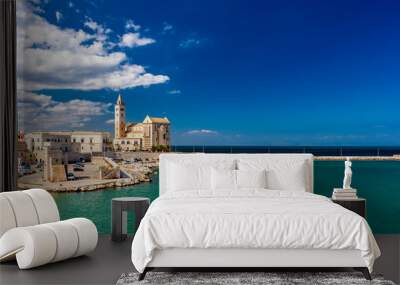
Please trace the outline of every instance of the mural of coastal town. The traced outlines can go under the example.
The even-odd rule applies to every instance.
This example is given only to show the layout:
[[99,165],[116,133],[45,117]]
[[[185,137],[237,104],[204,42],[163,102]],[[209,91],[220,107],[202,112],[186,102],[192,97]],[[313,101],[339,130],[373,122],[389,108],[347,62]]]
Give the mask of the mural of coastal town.
[[400,65],[398,31],[400,20],[397,13],[400,3],[392,2],[376,8],[376,1],[323,1],[234,1],[205,0],[201,1],[55,0],[17,0],[17,9],[18,185],[20,189],[43,188],[51,192],[57,203],[62,218],[87,217],[94,221],[100,233],[110,233],[111,198],[130,196],[148,197],[152,201],[158,197],[158,167],[159,155],[166,152],[244,153],[311,153],[315,155],[314,172],[315,193],[330,197],[333,188],[342,186],[344,161],[349,155],[353,163],[353,185],[367,201],[368,222],[376,233],[400,233],[399,225],[400,121],[398,114],[400,84],[395,72]]
[[65,130],[51,131],[35,131],[27,133],[20,132],[18,139],[18,186],[22,189],[40,187],[52,192],[75,192],[88,191],[118,187],[124,187],[150,181],[158,167],[159,153],[175,151],[181,152],[262,153],[314,153],[316,160],[325,161],[341,161],[350,157],[354,160],[363,161],[395,161],[400,160],[400,148],[392,147],[304,147],[260,146],[207,146],[201,145],[172,147],[170,135],[171,123],[167,117],[155,117],[146,115],[142,122],[126,122],[126,114],[127,110],[122,96],[118,95],[114,107],[114,135],[105,131],[69,131]]
[[151,117],[147,115],[142,122],[126,122],[126,108],[121,95],[117,97],[114,112],[115,136],[108,132],[86,131],[36,131],[25,134],[21,132],[18,139],[18,172],[20,176],[18,184],[21,189],[34,188],[39,185],[46,190],[58,192],[63,191],[87,191],[113,187],[121,187],[149,181],[152,170],[158,166],[158,156],[160,152],[170,151],[170,122],[167,117]]

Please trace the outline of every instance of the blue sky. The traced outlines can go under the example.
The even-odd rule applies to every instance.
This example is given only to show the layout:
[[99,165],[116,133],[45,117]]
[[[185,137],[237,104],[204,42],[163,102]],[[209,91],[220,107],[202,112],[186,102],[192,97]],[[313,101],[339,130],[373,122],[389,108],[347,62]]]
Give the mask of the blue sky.
[[35,129],[59,129],[112,130],[113,106],[118,94],[122,94],[127,107],[127,121],[141,121],[146,114],[154,116],[166,116],[172,121],[172,140],[174,144],[241,145],[399,145],[400,137],[399,95],[400,5],[398,1],[142,1],[44,1],[36,0],[19,5],[19,34],[20,58],[24,59],[19,69],[20,87],[20,127],[27,131]]

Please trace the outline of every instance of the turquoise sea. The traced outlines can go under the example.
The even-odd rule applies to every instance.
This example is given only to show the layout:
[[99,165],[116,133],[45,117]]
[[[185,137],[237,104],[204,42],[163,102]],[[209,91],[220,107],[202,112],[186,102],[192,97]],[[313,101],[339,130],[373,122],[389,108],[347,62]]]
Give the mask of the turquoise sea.
[[[358,195],[367,199],[367,219],[374,233],[387,234],[400,234],[400,161],[353,161],[353,187],[358,189]],[[85,192],[54,193],[53,195],[58,205],[62,219],[77,217],[86,217],[92,220],[97,226],[99,233],[110,233],[111,205],[111,199],[115,197],[130,196],[141,196],[148,197],[152,202],[158,195],[158,172],[153,177],[152,182],[128,187],[107,189],[97,191]],[[314,192],[321,195],[330,196],[334,187],[340,187],[342,183],[344,167],[342,161],[315,161],[314,172]],[[134,217],[130,215],[127,219],[132,226]]]

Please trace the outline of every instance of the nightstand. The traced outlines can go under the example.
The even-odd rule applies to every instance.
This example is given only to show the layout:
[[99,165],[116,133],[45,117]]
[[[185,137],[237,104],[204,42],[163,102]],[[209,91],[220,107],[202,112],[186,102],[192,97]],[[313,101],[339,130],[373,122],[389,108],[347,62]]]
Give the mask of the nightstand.
[[352,211],[365,218],[366,218],[366,199],[362,198],[359,198],[355,199],[341,200],[335,199],[331,199],[334,203],[338,204],[347,209]]
[[136,231],[150,204],[150,199],[143,197],[122,197],[118,198],[113,198],[111,203],[112,211],[112,241],[124,241],[127,237],[127,211],[134,211],[136,218],[136,222],[134,230]]

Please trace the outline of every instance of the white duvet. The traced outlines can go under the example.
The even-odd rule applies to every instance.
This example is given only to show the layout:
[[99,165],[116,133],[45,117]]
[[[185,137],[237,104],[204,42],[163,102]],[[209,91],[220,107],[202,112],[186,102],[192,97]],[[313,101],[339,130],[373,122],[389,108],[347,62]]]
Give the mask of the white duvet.
[[367,223],[362,217],[332,202],[328,198],[318,195],[305,192],[249,189],[231,192],[219,192],[218,196],[210,193],[199,193],[195,191],[185,191],[178,194],[174,193],[164,194],[154,201],[141,222],[132,244],[132,261],[136,269],[141,273],[152,258],[155,249],[176,248],[269,248],[278,249],[282,248],[299,249],[359,249],[367,267],[372,271],[374,261],[380,254],[379,249]]

